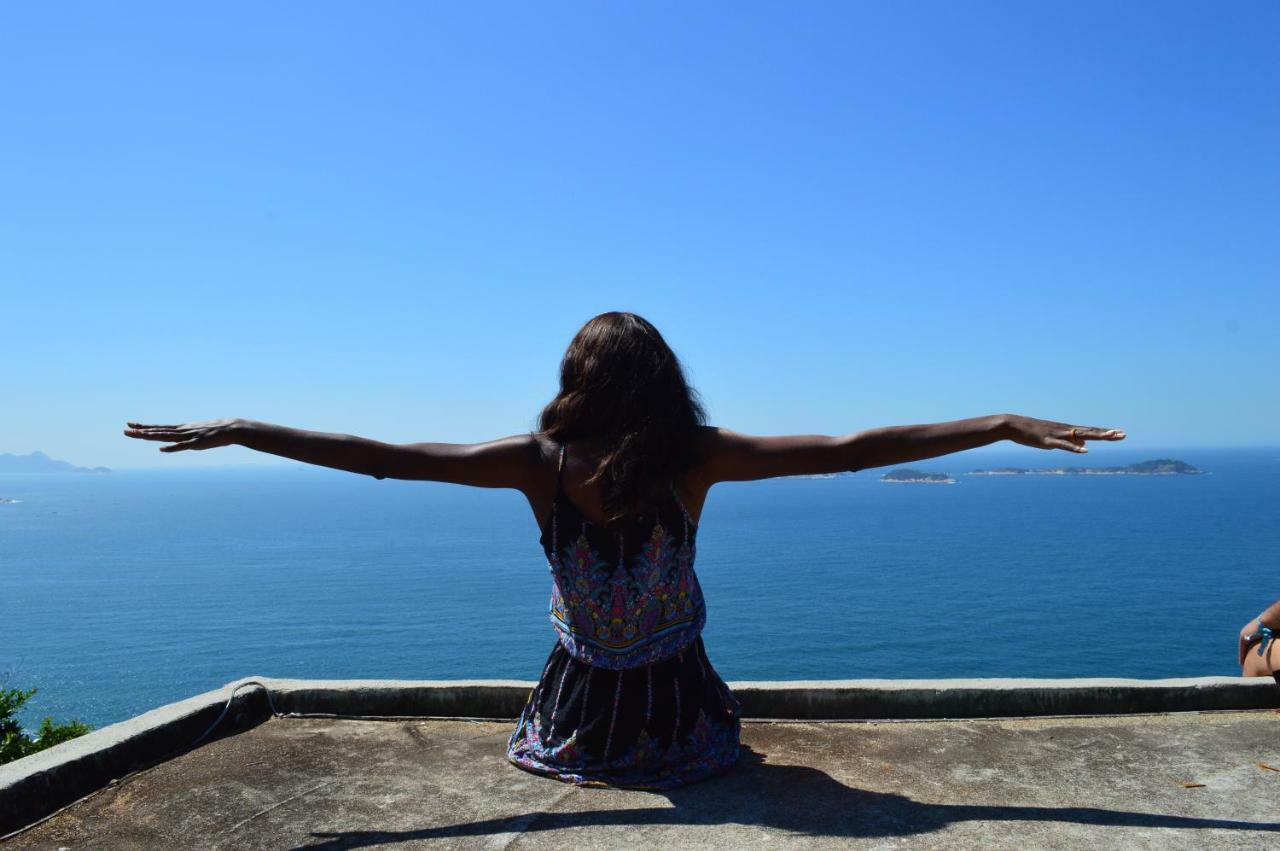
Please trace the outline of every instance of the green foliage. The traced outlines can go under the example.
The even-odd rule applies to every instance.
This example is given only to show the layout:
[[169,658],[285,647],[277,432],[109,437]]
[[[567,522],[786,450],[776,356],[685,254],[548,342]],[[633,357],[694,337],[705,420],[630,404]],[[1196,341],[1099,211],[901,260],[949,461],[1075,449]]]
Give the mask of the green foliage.
[[56,725],[51,717],[44,717],[34,737],[25,733],[14,716],[20,708],[24,705],[37,693],[36,689],[24,691],[20,689],[0,689],[0,765],[48,748],[89,732],[92,728],[78,720]]

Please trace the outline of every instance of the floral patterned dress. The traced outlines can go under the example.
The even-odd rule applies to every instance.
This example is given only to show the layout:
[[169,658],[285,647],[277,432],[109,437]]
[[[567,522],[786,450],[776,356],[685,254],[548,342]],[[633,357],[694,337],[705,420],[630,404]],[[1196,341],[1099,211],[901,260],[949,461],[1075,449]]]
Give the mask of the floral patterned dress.
[[[590,523],[565,496],[558,471],[550,534],[541,538],[553,579],[550,618],[559,637],[536,687],[532,691],[508,744],[508,759],[521,768],[571,783],[668,790],[731,768],[738,759],[740,706],[706,657],[700,634],[705,621],[705,605],[694,569],[696,528],[672,487],[669,502],[642,519],[608,530]],[[564,450],[561,446],[559,469],[563,470]]]

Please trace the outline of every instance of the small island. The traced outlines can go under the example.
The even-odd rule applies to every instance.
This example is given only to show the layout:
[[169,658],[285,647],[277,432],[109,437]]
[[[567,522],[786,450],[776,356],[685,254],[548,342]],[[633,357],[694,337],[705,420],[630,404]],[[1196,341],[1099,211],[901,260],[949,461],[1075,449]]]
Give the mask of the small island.
[[957,480],[944,473],[932,473],[910,468],[897,468],[882,475],[879,481],[889,483],[947,484],[955,484]]
[[1025,468],[1007,467],[973,470],[968,475],[983,476],[1050,475],[1083,475],[1106,476],[1127,475],[1140,476],[1191,475],[1203,474],[1201,470],[1186,462],[1174,459],[1154,459],[1124,466],[1094,467]]

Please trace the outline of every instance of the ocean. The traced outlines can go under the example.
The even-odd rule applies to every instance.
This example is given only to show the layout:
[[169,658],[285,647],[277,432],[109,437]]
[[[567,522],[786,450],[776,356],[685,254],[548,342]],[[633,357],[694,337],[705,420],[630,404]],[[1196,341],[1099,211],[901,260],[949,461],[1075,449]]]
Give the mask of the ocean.
[[[956,476],[957,484],[881,484],[879,469],[831,479],[790,479],[718,485],[709,497],[699,532],[697,568],[708,602],[706,650],[726,680],[975,677],[1163,677],[1237,674],[1236,635],[1243,622],[1280,595],[1280,450],[1099,448],[1084,457],[1030,450],[968,453],[911,465]],[[429,483],[382,481],[297,465],[265,468],[123,471],[102,475],[0,475],[0,524],[0,687],[39,688],[23,723],[48,715],[105,725],[248,675],[306,678],[537,678],[555,639],[546,615],[550,581],[535,522],[522,495]],[[1156,457],[1182,458],[1207,475],[982,477],[962,475],[975,468],[1124,464]]]

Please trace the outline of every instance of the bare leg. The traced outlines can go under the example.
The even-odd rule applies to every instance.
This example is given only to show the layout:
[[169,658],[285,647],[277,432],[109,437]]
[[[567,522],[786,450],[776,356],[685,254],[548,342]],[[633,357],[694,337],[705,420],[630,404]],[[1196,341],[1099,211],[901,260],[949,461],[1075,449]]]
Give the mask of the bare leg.
[[1256,647],[1250,649],[1246,654],[1241,676],[1247,677],[1262,676],[1271,676],[1273,671],[1280,670],[1280,650],[1277,650],[1277,640],[1269,642],[1262,656],[1258,655]]

